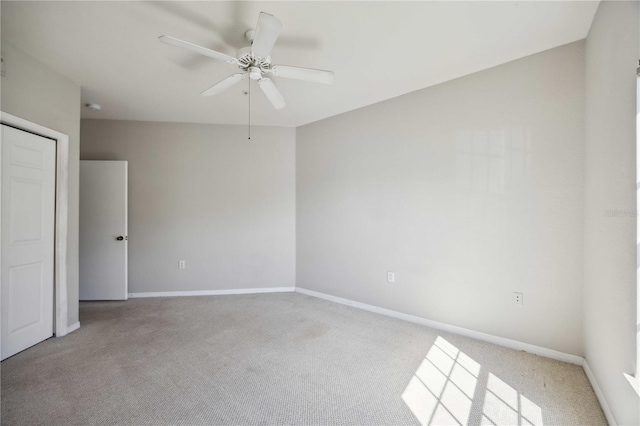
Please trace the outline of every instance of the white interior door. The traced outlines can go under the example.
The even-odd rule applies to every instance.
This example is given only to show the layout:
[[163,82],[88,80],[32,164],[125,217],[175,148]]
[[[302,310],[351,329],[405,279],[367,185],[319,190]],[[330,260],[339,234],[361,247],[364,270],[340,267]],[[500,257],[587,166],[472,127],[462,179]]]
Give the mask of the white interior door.
[[1,172],[1,273],[1,358],[4,359],[52,336],[53,332],[54,281],[55,174],[56,160],[56,141],[2,125]]
[[80,219],[79,241],[80,251],[79,280],[79,292],[80,300],[126,300],[128,295],[127,270],[127,251],[128,247],[127,228],[127,161],[80,161]]

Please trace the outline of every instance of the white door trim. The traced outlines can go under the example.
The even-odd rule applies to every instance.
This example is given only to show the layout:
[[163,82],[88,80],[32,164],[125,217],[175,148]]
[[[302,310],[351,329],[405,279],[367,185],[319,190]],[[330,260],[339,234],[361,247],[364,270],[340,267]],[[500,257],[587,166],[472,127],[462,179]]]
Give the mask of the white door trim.
[[68,135],[64,134],[2,111],[0,111],[0,122],[4,124],[52,139],[56,140],[56,191],[55,200],[56,204],[55,211],[54,286],[54,330],[56,338],[66,335],[69,331],[67,326],[68,320],[67,289],[67,245],[68,223],[68,165],[69,139]]

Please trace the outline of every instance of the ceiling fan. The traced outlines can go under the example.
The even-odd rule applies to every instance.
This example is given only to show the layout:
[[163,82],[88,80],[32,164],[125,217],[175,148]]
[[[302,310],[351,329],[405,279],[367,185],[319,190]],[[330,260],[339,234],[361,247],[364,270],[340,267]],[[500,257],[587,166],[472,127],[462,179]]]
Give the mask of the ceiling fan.
[[251,29],[245,32],[245,37],[251,45],[240,49],[235,57],[165,35],[158,37],[160,41],[166,44],[187,49],[193,52],[239,66],[242,72],[231,75],[202,92],[200,96],[212,96],[220,93],[249,76],[253,80],[257,80],[260,87],[266,96],[276,109],[281,109],[286,106],[286,102],[272,80],[264,75],[270,74],[278,77],[289,78],[318,83],[331,84],[334,78],[333,72],[321,70],[283,65],[272,65],[270,54],[276,42],[283,27],[282,23],[272,15],[262,12],[261,11],[255,31]]

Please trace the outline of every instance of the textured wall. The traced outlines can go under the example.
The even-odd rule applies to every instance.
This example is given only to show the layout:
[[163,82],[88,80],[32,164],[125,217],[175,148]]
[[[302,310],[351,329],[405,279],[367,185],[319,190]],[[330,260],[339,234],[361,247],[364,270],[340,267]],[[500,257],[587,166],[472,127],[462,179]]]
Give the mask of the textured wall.
[[78,213],[79,179],[80,109],[80,86],[62,75],[52,70],[36,59],[3,41],[2,50],[5,60],[6,76],[1,79],[1,109],[6,112],[65,134],[69,136],[69,161],[67,275],[68,325],[73,325],[79,321],[78,292]]
[[586,98],[585,121],[586,126],[585,227],[585,267],[584,312],[585,356],[618,424],[639,424],[639,400],[622,373],[635,373],[636,357],[637,292],[636,267],[636,216],[632,213],[636,208],[636,69],[639,56],[639,13],[638,2],[601,2],[586,42]]
[[[584,43],[576,42],[446,83],[297,128],[297,283],[300,287],[578,355],[582,355],[582,304],[584,123],[583,87]],[[512,301],[512,292],[524,292],[524,307],[516,307]],[[396,271],[396,283],[386,283],[386,271]]]
[[[210,125],[100,120],[82,120],[81,158],[93,160],[127,160],[129,171],[129,292],[148,292],[232,289],[267,287],[293,287],[295,283],[295,129],[273,127],[253,127],[251,140],[247,141],[247,128],[243,126]],[[177,269],[179,260],[186,260],[186,270]]]

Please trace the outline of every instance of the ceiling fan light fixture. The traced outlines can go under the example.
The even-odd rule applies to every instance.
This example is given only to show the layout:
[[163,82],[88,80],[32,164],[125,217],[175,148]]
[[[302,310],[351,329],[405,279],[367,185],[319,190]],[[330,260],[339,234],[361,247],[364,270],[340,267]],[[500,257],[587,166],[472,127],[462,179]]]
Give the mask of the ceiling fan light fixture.
[[260,68],[258,67],[253,66],[248,69],[249,75],[252,80],[259,80],[262,76],[262,72]]

